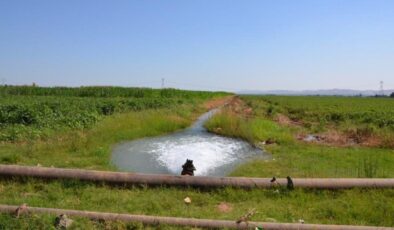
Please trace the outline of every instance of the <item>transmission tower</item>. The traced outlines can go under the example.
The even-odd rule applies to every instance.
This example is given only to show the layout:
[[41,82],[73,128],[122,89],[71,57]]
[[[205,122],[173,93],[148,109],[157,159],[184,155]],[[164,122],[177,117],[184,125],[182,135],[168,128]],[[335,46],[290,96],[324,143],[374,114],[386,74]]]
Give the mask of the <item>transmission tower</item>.
[[1,85],[5,85],[6,84],[6,80],[7,79],[3,78],[1,80]]
[[161,81],[161,88],[164,88],[165,84],[165,78],[162,78]]
[[380,95],[383,96],[384,96],[384,82],[382,81],[380,81]]

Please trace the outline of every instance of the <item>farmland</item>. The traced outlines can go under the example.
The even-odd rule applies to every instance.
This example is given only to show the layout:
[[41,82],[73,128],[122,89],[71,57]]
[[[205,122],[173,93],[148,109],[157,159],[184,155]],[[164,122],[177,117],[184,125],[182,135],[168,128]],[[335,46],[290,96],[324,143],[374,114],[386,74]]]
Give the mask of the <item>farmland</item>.
[[222,93],[216,93],[185,91],[170,89],[156,90],[148,89],[113,87],[94,87],[66,88],[62,87],[54,88],[4,86],[0,88],[0,141],[15,141],[23,139],[31,139],[48,136],[52,131],[60,131],[68,129],[83,129],[91,127],[97,122],[107,116],[115,114],[153,109],[182,107],[184,105],[194,105],[199,102],[215,96],[225,95]]
[[[108,89],[97,91],[113,93],[100,93],[89,88],[89,96],[80,92],[86,89],[43,89],[39,88],[3,89],[2,109],[12,104],[19,108],[25,108],[34,119],[29,124],[22,119],[2,123],[2,133],[6,136],[21,127],[20,135],[4,139],[0,146],[0,162],[8,164],[33,165],[108,170],[116,170],[109,162],[112,145],[125,140],[161,135],[187,127],[198,115],[207,110],[206,103],[228,96],[224,93],[193,92],[173,90],[164,91],[147,89],[144,97],[137,97],[122,88],[115,93]],[[392,189],[356,189],[332,191],[328,190],[298,189],[294,191],[226,188],[206,190],[193,188],[112,186],[71,180],[48,181],[29,178],[1,178],[0,183],[0,203],[17,205],[25,203],[31,206],[139,214],[235,220],[253,207],[258,211],[251,220],[275,222],[297,222],[301,218],[307,223],[394,226],[394,213],[393,201],[394,193]],[[232,172],[231,176],[262,177],[366,177],[394,177],[394,152],[392,147],[383,141],[371,146],[362,142],[342,145],[324,142],[305,142],[298,135],[313,133],[318,135],[335,130],[343,134],[370,125],[374,128],[369,136],[388,139],[393,132],[390,124],[394,100],[366,98],[276,97],[243,96],[234,98],[224,109],[205,124],[211,132],[242,138],[272,154],[273,160],[254,160],[241,165]],[[53,227],[54,215],[28,215],[17,219],[3,213],[0,217],[0,228],[27,229],[47,229]],[[74,229],[142,229],[147,227],[137,223],[93,221],[83,218],[75,218]],[[367,112],[372,113],[373,124],[348,114]],[[341,120],[332,119],[330,113],[343,112]],[[186,206],[182,200],[187,196],[191,197],[192,203]],[[228,205],[229,211],[223,211],[217,207],[221,204]],[[153,226],[152,229],[174,229],[170,226]],[[103,112],[108,104],[112,105],[109,113]],[[131,92],[145,91],[140,89],[130,89]],[[53,109],[52,105],[60,102],[59,106]],[[41,111],[47,105],[49,112]],[[369,107],[361,107],[369,101]],[[93,113],[95,119],[88,120]],[[380,123],[381,118],[389,122]],[[74,120],[68,123],[66,118]],[[86,118],[89,122],[80,122]]]
[[327,124],[349,124],[361,126],[364,125],[371,127],[371,129],[377,129],[377,128],[394,130],[394,101],[390,98],[372,98],[350,97],[303,97],[267,96],[262,98],[266,102],[268,103],[267,112],[271,114],[283,112],[284,113],[294,120],[303,120],[308,126],[311,123],[315,122],[323,126]]
[[259,113],[278,120],[278,115],[287,117],[291,123],[298,123],[310,133],[321,133],[333,131],[339,132],[343,139],[349,139],[354,142],[359,144],[380,147],[394,148],[394,101],[390,98],[371,98],[349,97],[305,97],[265,96],[260,99],[249,97],[247,101],[253,107],[257,107],[261,109]]

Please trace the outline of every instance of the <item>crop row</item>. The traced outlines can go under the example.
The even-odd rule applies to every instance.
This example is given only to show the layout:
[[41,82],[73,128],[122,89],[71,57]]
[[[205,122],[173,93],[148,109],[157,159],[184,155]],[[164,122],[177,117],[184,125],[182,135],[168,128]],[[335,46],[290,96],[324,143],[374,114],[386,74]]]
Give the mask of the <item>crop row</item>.
[[90,127],[103,117],[116,113],[145,110],[147,109],[172,108],[187,103],[194,103],[194,100],[185,100],[177,98],[87,98],[65,97],[39,97],[15,96],[13,97],[0,99],[0,141],[12,141],[25,138],[32,138],[39,137],[51,130],[74,129],[82,129]]
[[286,114],[292,119],[295,120],[314,121],[324,123],[335,123],[346,122],[362,124],[369,124],[381,128],[389,127],[394,129],[394,100],[389,98],[369,98],[347,97],[324,97],[288,96],[266,96],[262,98],[271,105],[266,110],[272,110]]
[[213,95],[223,95],[227,93],[221,92],[193,91],[188,91],[169,88],[161,89],[142,88],[120,87],[95,86],[81,87],[47,87],[25,86],[0,86],[0,96],[24,95],[27,96],[62,96],[85,97],[122,97],[145,98],[180,98],[209,98]]

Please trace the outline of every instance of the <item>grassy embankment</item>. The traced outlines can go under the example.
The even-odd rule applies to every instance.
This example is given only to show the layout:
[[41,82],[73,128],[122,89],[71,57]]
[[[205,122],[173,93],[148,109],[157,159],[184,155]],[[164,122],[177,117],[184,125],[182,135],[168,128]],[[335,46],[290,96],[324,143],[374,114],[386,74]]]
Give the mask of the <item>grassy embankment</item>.
[[[394,226],[393,217],[394,209],[392,205],[394,194],[393,190],[348,190],[344,191],[296,190],[290,192],[283,190],[278,193],[272,190],[244,190],[231,188],[207,190],[176,188],[115,187],[75,181],[45,181],[25,178],[16,180],[0,180],[0,203],[17,205],[23,203],[33,206],[64,208],[153,215],[225,219],[234,220],[251,208],[255,208],[258,212],[251,220],[266,221],[297,222],[299,218],[309,223],[352,224],[365,225]],[[109,162],[109,151],[111,145],[121,140],[153,135],[157,135],[187,126],[202,109],[195,109],[197,104],[201,104],[205,100],[199,100],[194,104],[186,104],[176,109],[169,108],[113,114],[105,117],[90,127],[76,131],[66,131],[62,134],[51,135],[29,142],[2,143],[0,156],[11,153],[20,155],[16,157],[7,156],[5,163],[33,164],[102,169],[111,169]],[[265,176],[286,175],[298,176],[305,175],[342,176],[338,174],[328,173],[320,169],[311,173],[312,166],[301,167],[297,166],[298,174],[292,169],[291,173],[284,167],[292,162],[285,161],[289,154],[294,158],[301,158],[296,149],[309,148],[310,155],[321,146],[311,146],[298,143],[292,148],[293,141],[290,128],[280,126],[265,118],[260,121],[248,120],[237,116],[228,118],[248,123],[247,127],[254,129],[253,133],[261,135],[259,140],[274,138],[279,144],[267,146],[274,155],[276,161],[246,164],[236,171],[233,175],[252,176],[261,175]],[[47,229],[53,227],[54,215],[30,215],[17,219],[8,215],[0,215],[0,228]],[[121,229],[144,228],[139,224],[127,224],[119,222],[98,222],[76,217],[73,229]],[[222,133],[228,134],[231,129],[234,136],[239,136],[239,124],[230,129],[232,122],[224,124],[222,119],[229,117],[224,113],[214,118],[208,125],[212,129],[220,125]],[[323,162],[332,164],[338,161],[337,157],[327,157],[325,153],[336,156],[338,148],[321,147],[320,155]],[[392,162],[392,156],[387,149],[382,149],[380,154]],[[192,200],[192,205],[184,205],[183,200],[188,195]],[[228,207],[225,211],[218,208],[219,203],[224,203]],[[392,171],[382,173],[386,176],[392,176]],[[247,139],[256,137],[248,135],[241,135]],[[164,229],[173,227],[159,226]],[[364,151],[361,147],[358,151]]]

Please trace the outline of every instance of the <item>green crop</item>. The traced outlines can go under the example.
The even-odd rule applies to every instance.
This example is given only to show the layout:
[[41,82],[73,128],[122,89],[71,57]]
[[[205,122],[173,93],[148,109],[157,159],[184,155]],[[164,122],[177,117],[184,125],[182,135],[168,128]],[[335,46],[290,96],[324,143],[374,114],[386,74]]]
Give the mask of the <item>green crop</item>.
[[300,120],[316,122],[331,123],[349,122],[355,124],[369,124],[379,128],[390,128],[394,130],[394,100],[390,98],[372,98],[350,97],[314,96],[316,97],[306,96],[265,96],[260,98],[271,105],[267,108],[267,113],[272,113],[272,111],[276,106],[277,110],[287,115],[294,120]]
[[222,95],[226,93],[220,93],[193,91],[188,91],[173,89],[155,89],[133,88],[111,87],[88,87],[72,88],[60,87],[48,88],[25,86],[4,86],[0,88],[0,120],[0,141],[13,141],[25,138],[34,138],[44,136],[51,130],[72,129],[81,129],[90,127],[103,117],[116,113],[120,113],[132,111],[138,111],[150,109],[171,108],[185,104],[194,104],[200,100]]

